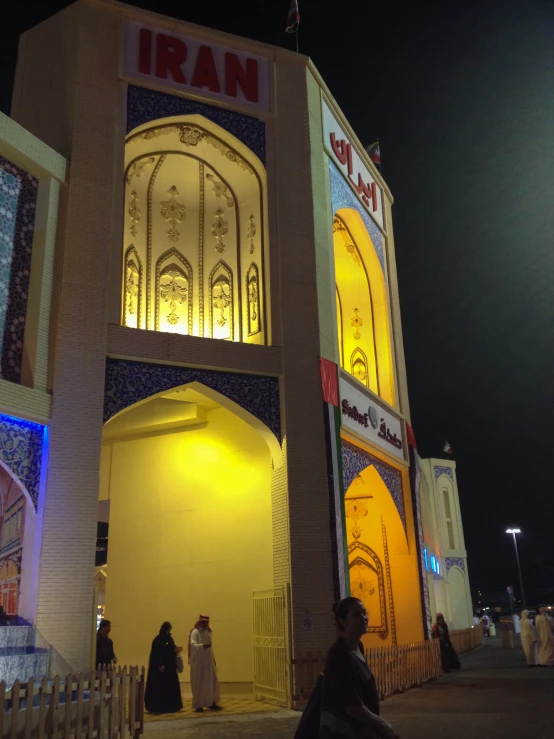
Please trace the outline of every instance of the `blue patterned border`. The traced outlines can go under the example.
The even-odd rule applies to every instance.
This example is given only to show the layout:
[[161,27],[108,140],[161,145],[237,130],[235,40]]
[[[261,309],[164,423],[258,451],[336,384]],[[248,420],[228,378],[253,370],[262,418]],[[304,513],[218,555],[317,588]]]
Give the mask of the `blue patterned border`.
[[434,471],[435,479],[437,479],[440,475],[444,474],[449,477],[453,482],[453,471],[451,467],[447,466],[435,466]]
[[425,546],[423,530],[423,523],[421,509],[421,487],[425,479],[421,472],[420,458],[417,452],[414,448],[410,447],[410,473],[412,488],[412,498],[415,503],[415,509],[416,529],[418,540],[418,545],[420,565],[419,569],[422,600],[422,609],[424,632],[425,638],[430,639],[432,632],[432,618],[429,589],[428,585],[424,551]]
[[458,566],[465,574],[465,560],[462,558],[448,557],[450,558],[445,558],[445,566],[447,574],[453,566]]
[[32,499],[36,510],[38,503],[42,457],[45,434],[45,426],[4,414],[0,414],[0,459],[27,491]]
[[1,340],[0,375],[3,379],[16,383],[20,382],[30,274],[38,180],[25,171],[0,155],[0,332]]
[[368,214],[359,204],[358,200],[333,162],[329,159],[329,168],[332,211],[334,215],[341,208],[351,208],[356,210],[362,218],[369,234],[380,262],[386,281],[387,275],[385,266],[383,236],[378,227]]
[[104,403],[104,423],[118,412],[138,402],[161,392],[195,381],[199,382],[221,393],[251,413],[268,427],[280,441],[281,437],[278,378],[186,368],[112,359],[108,358],[106,364],[105,398]]
[[385,484],[393,499],[405,529],[406,525],[401,473],[393,467],[383,462],[369,453],[342,439],[341,441],[344,490],[346,492],[353,481],[363,470],[370,466],[374,466]]
[[232,134],[254,152],[265,165],[266,157],[265,122],[256,118],[217,107],[210,106],[193,100],[129,85],[128,89],[127,110],[127,133],[141,125],[162,118],[173,116],[198,114],[217,124],[227,131]]

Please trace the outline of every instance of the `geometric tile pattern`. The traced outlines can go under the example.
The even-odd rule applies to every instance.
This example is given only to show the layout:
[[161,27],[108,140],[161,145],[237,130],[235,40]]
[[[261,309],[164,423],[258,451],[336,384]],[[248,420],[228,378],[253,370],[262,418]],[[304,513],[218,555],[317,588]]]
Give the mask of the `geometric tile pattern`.
[[130,85],[128,89],[127,106],[127,134],[139,126],[158,119],[174,116],[198,114],[217,124],[243,142],[261,161],[265,166],[266,156],[265,122],[256,118],[165,93],[145,89]]
[[465,572],[465,560],[462,558],[448,557],[450,558],[445,558],[445,565],[447,573],[448,573],[450,569],[454,566],[456,566]]
[[46,427],[32,422],[6,415],[0,413],[0,459],[8,469],[28,492],[36,509],[38,505],[39,488],[44,439]]
[[200,382],[224,395],[251,413],[268,427],[280,442],[281,434],[278,378],[227,372],[222,372],[121,360],[108,358],[106,362],[105,394],[104,401],[104,423],[120,411],[155,394],[195,381]]
[[379,474],[392,497],[405,528],[406,526],[401,473],[393,467],[367,452],[344,440],[341,440],[344,488],[346,492],[355,478],[365,469],[370,466],[374,466]]
[[375,223],[363,207],[360,206],[358,200],[333,162],[329,158],[329,168],[332,212],[334,214],[341,208],[350,208],[355,209],[359,213],[363,220],[371,239],[378,257],[386,280],[387,276],[385,265],[383,242],[383,237],[381,232]]
[[451,467],[447,466],[435,466],[434,469],[434,473],[436,480],[440,475],[444,474],[448,476],[452,481],[453,479],[453,472]]
[[38,181],[27,172],[6,159],[0,156],[0,378],[16,383],[20,382],[29,283]]

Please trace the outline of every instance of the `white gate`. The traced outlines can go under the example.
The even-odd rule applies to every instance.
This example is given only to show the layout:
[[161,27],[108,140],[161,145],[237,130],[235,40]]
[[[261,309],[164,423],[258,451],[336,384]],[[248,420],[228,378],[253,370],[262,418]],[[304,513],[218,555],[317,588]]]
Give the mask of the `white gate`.
[[254,692],[257,700],[271,700],[282,706],[290,707],[291,692],[289,630],[290,618],[289,593],[288,585],[271,590],[253,593],[253,637],[254,659]]

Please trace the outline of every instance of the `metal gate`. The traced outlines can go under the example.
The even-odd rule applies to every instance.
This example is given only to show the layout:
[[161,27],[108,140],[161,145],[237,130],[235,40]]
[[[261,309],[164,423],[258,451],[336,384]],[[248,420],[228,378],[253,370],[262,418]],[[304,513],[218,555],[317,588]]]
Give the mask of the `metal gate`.
[[289,593],[288,585],[271,590],[253,593],[253,638],[254,660],[254,692],[257,700],[271,700],[282,706],[290,707],[291,691],[290,664],[289,629],[290,619]]

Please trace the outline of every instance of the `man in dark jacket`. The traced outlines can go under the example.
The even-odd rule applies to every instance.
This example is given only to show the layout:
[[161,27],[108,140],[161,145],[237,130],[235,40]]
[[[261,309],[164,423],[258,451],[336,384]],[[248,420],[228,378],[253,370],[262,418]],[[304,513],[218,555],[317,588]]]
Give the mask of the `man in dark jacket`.
[[110,666],[117,661],[113,649],[113,641],[108,637],[111,629],[111,621],[103,619],[100,623],[97,634],[96,655],[95,666]]

